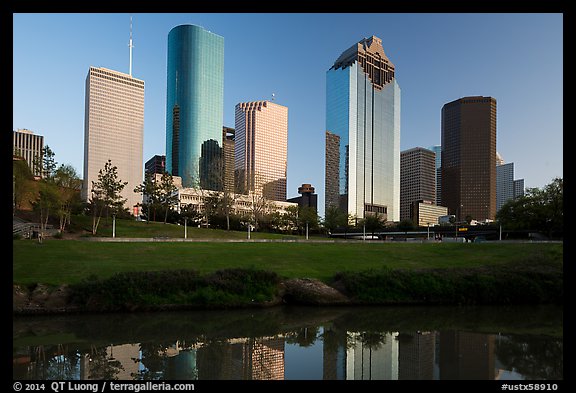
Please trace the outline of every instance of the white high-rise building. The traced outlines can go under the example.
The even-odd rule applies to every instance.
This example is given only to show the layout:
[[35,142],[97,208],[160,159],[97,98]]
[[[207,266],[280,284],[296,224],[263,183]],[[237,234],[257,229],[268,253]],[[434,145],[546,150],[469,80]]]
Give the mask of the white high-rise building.
[[133,211],[135,205],[142,202],[142,195],[133,192],[134,188],[143,182],[143,141],[144,119],[144,81],[127,74],[104,68],[91,67],[86,79],[85,112],[84,169],[84,179],[82,191],[82,198],[87,201],[91,197],[92,181],[97,181],[99,171],[103,170],[107,161],[111,160],[112,165],[117,167],[118,179],[123,182],[128,182],[121,194],[127,201],[124,206]]
[[[44,140],[43,136],[35,134],[30,130],[24,129],[13,130],[13,153],[22,157],[25,159],[30,169],[34,176],[42,177],[41,171],[43,158]],[[40,165],[34,165],[37,160]]]

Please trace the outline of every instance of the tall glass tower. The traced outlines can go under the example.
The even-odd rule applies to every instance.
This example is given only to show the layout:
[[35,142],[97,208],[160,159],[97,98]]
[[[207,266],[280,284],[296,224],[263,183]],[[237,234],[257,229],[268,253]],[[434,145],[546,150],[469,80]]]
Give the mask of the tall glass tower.
[[221,166],[222,148],[224,68],[224,38],[195,25],[180,25],[173,28],[168,36],[167,81],[166,140],[166,170],[173,175],[182,177],[183,187],[200,187],[213,189],[222,183],[215,178]]
[[326,131],[339,137],[339,162],[338,179],[325,179],[333,184],[338,183],[339,195],[330,195],[326,192],[326,207],[338,200],[339,208],[358,218],[362,218],[369,214],[384,215],[388,221],[399,221],[400,213],[400,88],[395,78],[394,72],[395,68],[384,52],[380,38],[373,36],[362,40],[345,51],[341,55],[327,72],[326,113]]

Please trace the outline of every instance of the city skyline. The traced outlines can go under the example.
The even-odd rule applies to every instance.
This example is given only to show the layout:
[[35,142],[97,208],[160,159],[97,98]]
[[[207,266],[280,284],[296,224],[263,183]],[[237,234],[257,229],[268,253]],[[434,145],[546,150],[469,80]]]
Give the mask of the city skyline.
[[[440,144],[440,117],[443,104],[467,96],[493,96],[498,102],[497,150],[507,162],[515,162],[516,177],[525,179],[525,187],[543,187],[555,177],[563,177],[562,157],[563,69],[562,61],[563,27],[562,14],[174,14],[13,14],[13,130],[24,128],[44,137],[44,143],[51,147],[59,164],[71,164],[81,175],[83,162],[84,78],[90,65],[127,73],[129,68],[129,22],[133,17],[133,77],[146,81],[144,144],[143,162],[156,155],[166,154],[166,65],[168,32],[179,24],[195,24],[224,37],[224,126],[234,126],[234,106],[240,102],[272,99],[289,109],[288,167],[287,198],[297,196],[297,188],[305,182],[314,186],[319,196],[319,213],[324,213],[325,74],[338,54],[360,40],[374,35],[382,39],[386,53],[393,61],[402,90],[400,150]],[[258,37],[258,48],[270,48],[252,53],[245,40]],[[488,30],[472,27],[488,25]]]

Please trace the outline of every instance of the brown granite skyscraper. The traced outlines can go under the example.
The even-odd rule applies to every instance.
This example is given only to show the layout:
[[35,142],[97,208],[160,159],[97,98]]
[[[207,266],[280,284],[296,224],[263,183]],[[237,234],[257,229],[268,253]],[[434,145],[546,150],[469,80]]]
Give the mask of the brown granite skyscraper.
[[446,104],[442,108],[441,154],[442,180],[442,198],[441,205],[448,207],[448,213],[456,215],[456,221],[463,221],[468,217],[477,220],[494,219],[496,212],[496,101],[493,97],[473,96],[461,98]]

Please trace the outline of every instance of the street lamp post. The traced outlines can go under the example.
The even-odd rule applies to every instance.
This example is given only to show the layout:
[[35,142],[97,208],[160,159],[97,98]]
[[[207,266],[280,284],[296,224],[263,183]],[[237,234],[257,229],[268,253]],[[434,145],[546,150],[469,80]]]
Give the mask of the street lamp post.
[[184,232],[184,236],[185,240],[187,237],[187,217],[185,217],[184,221],[185,220]]
[[430,222],[427,222],[427,240],[431,239],[430,238]]
[[115,238],[115,212],[113,215],[113,222],[112,237]]

